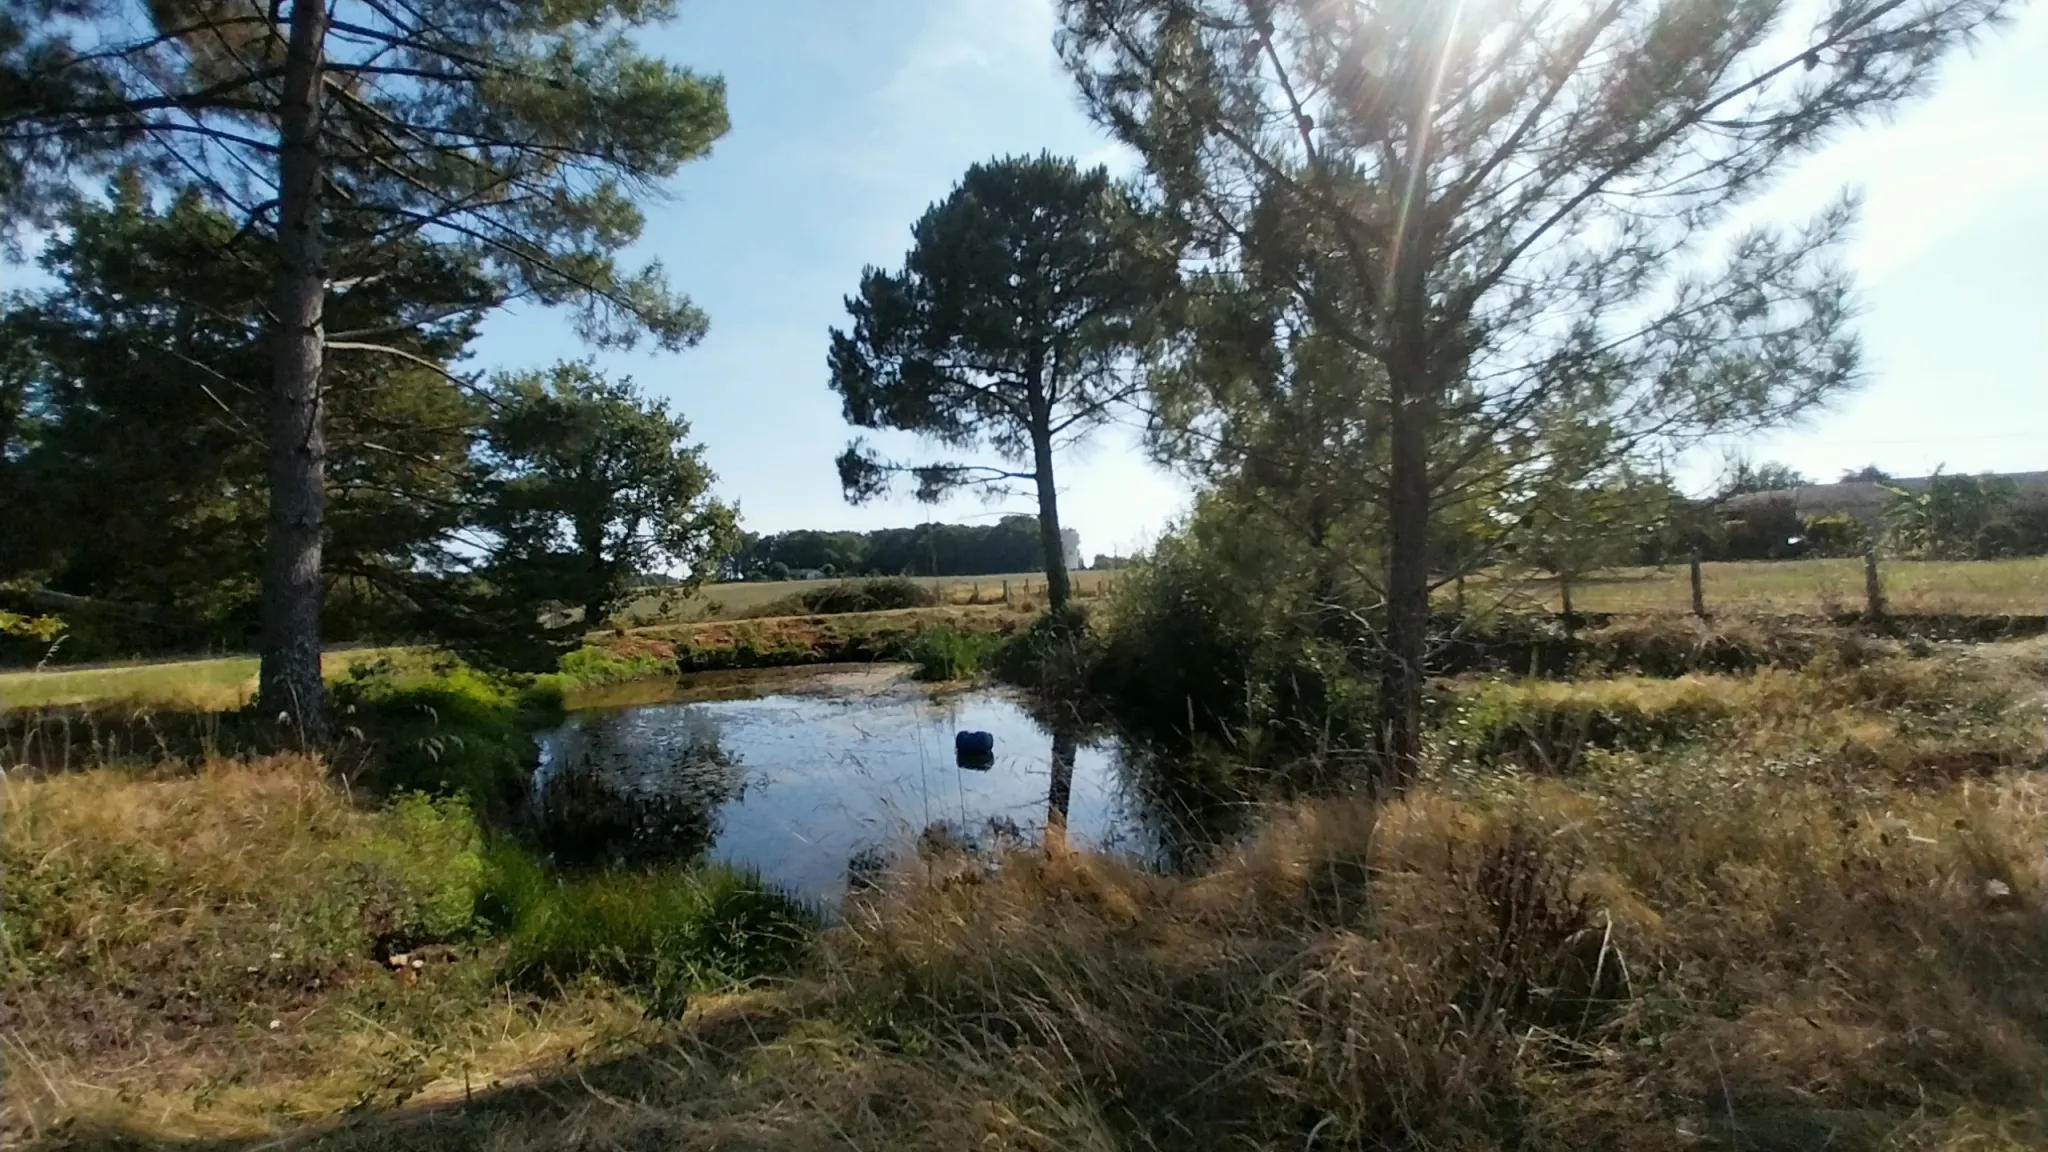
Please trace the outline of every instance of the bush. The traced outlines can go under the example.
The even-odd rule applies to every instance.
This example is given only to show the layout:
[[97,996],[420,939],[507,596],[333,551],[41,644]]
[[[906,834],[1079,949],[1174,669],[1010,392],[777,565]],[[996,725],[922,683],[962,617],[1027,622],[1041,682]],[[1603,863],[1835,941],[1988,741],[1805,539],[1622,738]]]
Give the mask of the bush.
[[334,688],[333,701],[350,731],[370,744],[369,761],[355,774],[358,781],[390,795],[408,791],[467,797],[477,811],[499,815],[518,803],[537,755],[530,729],[559,720],[562,706],[559,687],[545,684],[522,690],[457,663],[422,671],[398,671],[386,666],[362,666]]
[[1490,681],[1451,697],[1438,717],[1437,731],[1446,759],[1469,758],[1483,764],[1506,762],[1550,773],[1576,770],[1588,750],[1650,749],[1703,734],[1713,724],[1728,717],[1739,701],[1724,685],[1698,680],[1612,680],[1569,682],[1537,681]]
[[988,633],[963,632],[946,626],[935,626],[923,630],[910,640],[909,657],[917,665],[916,678],[926,681],[941,682],[960,680],[976,677],[992,666],[1009,641],[1005,636]]
[[1870,540],[1870,529],[1859,519],[1845,512],[1807,518],[1803,525],[1803,535],[1807,546],[1814,555],[1825,557],[1845,557],[1861,555]]
[[764,605],[749,614],[757,616],[820,615],[843,614],[936,606],[942,602],[936,590],[922,583],[903,577],[842,581],[799,592]]
[[1330,608],[1345,598],[1342,588],[1317,577],[1312,559],[1300,555],[1284,532],[1267,532],[1249,515],[1205,506],[1188,526],[1162,540],[1152,558],[1122,575],[1097,618],[1088,687],[1114,703],[1120,720],[1170,736],[1272,737],[1276,751],[1370,746],[1370,690],[1352,654],[1371,650],[1352,616]]
[[359,851],[362,887],[375,910],[372,918],[379,935],[403,946],[457,938],[468,933],[474,924],[486,873],[479,829],[464,797],[435,798],[419,793],[406,793],[375,816],[369,838]]
[[602,687],[674,674],[675,669],[672,651],[666,655],[659,651],[645,648],[624,653],[607,648],[587,646],[565,654],[559,661],[558,671],[553,675],[540,678],[541,683],[561,689]]

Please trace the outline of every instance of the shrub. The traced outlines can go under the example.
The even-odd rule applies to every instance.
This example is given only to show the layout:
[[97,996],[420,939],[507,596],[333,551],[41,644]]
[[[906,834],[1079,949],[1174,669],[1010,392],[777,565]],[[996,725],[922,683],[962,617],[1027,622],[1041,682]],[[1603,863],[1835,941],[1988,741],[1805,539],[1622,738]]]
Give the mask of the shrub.
[[459,796],[435,798],[419,793],[401,794],[373,819],[370,835],[358,853],[362,885],[375,910],[372,918],[379,934],[403,945],[457,938],[471,931],[486,875],[480,833],[466,800]]
[[1009,640],[1001,635],[960,631],[946,626],[934,626],[918,633],[909,643],[909,657],[917,665],[916,676],[920,680],[940,682],[968,679],[979,675],[993,665]]
[[1088,682],[1093,691],[1115,702],[1120,719],[1151,731],[1178,736],[1209,735],[1235,740],[1252,730],[1272,739],[1276,751],[1370,746],[1369,693],[1354,655],[1373,650],[1353,615],[1342,610],[1343,589],[1317,571],[1285,532],[1266,532],[1250,515],[1204,505],[1190,525],[1162,540],[1152,558],[1121,576],[1098,617]]
[[389,795],[408,791],[466,796],[478,812],[501,813],[517,804],[537,754],[530,729],[560,718],[560,688],[545,683],[522,691],[457,663],[421,672],[400,672],[385,666],[360,667],[334,689],[334,701],[350,731],[368,741],[371,754],[356,779]]
[[540,679],[542,683],[561,689],[602,687],[673,674],[675,669],[672,652],[667,655],[648,648],[625,652],[602,647],[587,646],[565,654],[560,660],[557,673]]
[[936,589],[905,577],[841,581],[803,590],[760,607],[749,614],[755,616],[832,615],[935,606],[942,602]]
[[1590,749],[1652,749],[1703,734],[1713,723],[1729,716],[1739,695],[1725,685],[1699,680],[1654,680],[1624,679],[1580,682],[1530,681],[1489,681],[1451,697],[1439,717],[1437,731],[1447,759],[1470,758],[1484,764],[1505,762],[1549,772],[1569,772],[1577,767]]

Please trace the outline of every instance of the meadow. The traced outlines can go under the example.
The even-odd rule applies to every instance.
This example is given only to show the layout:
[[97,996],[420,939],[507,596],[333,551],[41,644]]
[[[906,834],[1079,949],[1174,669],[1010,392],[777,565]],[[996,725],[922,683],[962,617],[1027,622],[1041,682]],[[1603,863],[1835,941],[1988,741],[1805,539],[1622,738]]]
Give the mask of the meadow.
[[[1902,613],[1950,615],[2048,615],[2048,556],[1984,561],[1931,561],[1884,559],[1879,569],[1889,610]],[[1702,595],[1709,613],[1801,615],[1834,615],[1863,611],[1865,570],[1861,559],[1805,559],[1790,561],[1713,562],[1702,564]],[[1582,579],[1571,588],[1575,611],[1633,614],[1677,614],[1691,611],[1689,570],[1683,562],[1668,566],[1610,569]],[[1468,581],[1468,596],[1514,610],[1562,608],[1556,580],[1548,578],[1491,579],[1481,576]]]

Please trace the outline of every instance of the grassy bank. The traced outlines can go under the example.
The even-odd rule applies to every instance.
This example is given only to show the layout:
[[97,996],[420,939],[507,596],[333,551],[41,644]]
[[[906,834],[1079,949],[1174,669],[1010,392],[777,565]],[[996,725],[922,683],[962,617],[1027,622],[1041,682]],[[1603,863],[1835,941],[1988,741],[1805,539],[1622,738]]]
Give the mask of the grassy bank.
[[741,876],[709,867],[555,876],[513,842],[482,831],[465,800],[408,794],[367,808],[311,759],[211,762],[192,772],[146,774],[117,767],[7,783],[4,833],[9,1135],[148,1117],[155,1138],[239,1137],[409,1100],[454,1098],[572,1054],[648,1040],[654,1020],[677,1013],[690,995],[730,990],[786,964],[808,930],[808,914]]
[[[565,656],[558,671],[533,680],[538,687],[567,694],[640,680],[673,676],[678,671],[780,667],[827,663],[915,660],[918,636],[933,630],[967,636],[1005,636],[1021,630],[1031,621],[1029,601],[1018,604],[956,605],[650,626],[591,633],[586,646]],[[87,706],[195,713],[226,713],[241,708],[253,698],[257,668],[255,657],[238,656],[78,669],[57,668],[0,673],[0,708],[19,710]],[[433,676],[451,660],[426,648],[349,649],[326,654],[323,663],[330,684],[344,683],[357,669]]]
[[676,666],[685,671],[783,667],[831,663],[919,660],[927,635],[969,638],[1003,638],[1020,632],[1032,621],[1030,616],[999,605],[959,606],[800,617],[783,617],[634,629],[608,643],[661,644],[673,653]]
[[[651,591],[621,610],[619,618],[632,626],[753,617],[778,604],[794,604],[838,582],[793,580],[714,584],[705,587],[686,600]],[[1001,605],[1007,586],[1013,607],[1044,599],[1045,577],[1042,571],[965,577],[892,576],[930,590],[941,604],[954,606]],[[1078,571],[1069,574],[1076,597],[1094,598],[1116,582],[1117,571]]]
[[[2022,1149],[2048,1145],[2048,789],[2038,777],[2048,641],[1913,653],[1904,647],[1820,651],[1797,667],[1556,681],[1476,675],[1441,684],[1427,780],[1394,803],[1328,798],[1274,810],[1265,828],[1194,876],[1162,877],[1056,842],[1011,855],[998,871],[944,859],[856,898],[787,982],[731,997],[701,991],[789,961],[797,945],[747,890],[712,878],[547,881],[465,833],[454,801],[355,809],[308,763],[279,760],[161,779],[102,773],[14,784],[6,819],[11,977],[29,993],[10,1002],[11,1102],[30,1148],[178,1148],[203,1135],[233,1146],[341,1149],[784,1148]],[[434,958],[423,970],[381,964],[379,940]],[[768,926],[757,935],[720,935],[734,921]]]
[[[76,669],[59,666],[39,671],[0,672],[0,707],[21,708],[120,701],[212,711],[237,709],[254,697],[258,660],[251,655],[207,659],[154,662]],[[408,649],[364,648],[332,651],[323,655],[323,670],[330,679],[343,676],[357,666],[407,658]]]

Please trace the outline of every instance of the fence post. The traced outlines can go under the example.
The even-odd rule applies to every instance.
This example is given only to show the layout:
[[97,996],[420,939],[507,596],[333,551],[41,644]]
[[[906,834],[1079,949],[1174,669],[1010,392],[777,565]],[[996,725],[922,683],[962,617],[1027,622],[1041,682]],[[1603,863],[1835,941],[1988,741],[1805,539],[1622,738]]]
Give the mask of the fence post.
[[1003,582],[1002,591],[1003,603],[1006,605],[1012,604],[1011,595],[1010,583],[1006,578]]
[[1571,640],[1575,635],[1575,621],[1571,593],[1571,584],[1568,577],[1560,572],[1559,579],[1563,626],[1566,638]]
[[1704,618],[1706,613],[1703,591],[1702,567],[1699,552],[1695,550],[1689,555],[1689,566],[1691,601],[1691,609],[1694,616]]
[[1876,546],[1874,542],[1866,546],[1864,557],[1864,565],[1867,617],[1873,621],[1882,619],[1886,613],[1886,609],[1878,562]]

